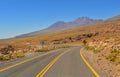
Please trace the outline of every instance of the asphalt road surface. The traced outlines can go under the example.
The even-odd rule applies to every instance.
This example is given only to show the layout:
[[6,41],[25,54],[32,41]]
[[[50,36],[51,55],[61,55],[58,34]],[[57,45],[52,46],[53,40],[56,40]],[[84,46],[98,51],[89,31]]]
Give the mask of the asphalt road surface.
[[15,61],[3,63],[0,64],[0,77],[97,77],[94,74],[88,67],[83,60],[80,55],[80,48],[82,47],[74,47],[72,48],[66,48],[55,50],[49,52],[45,52],[32,56],[22,59],[17,60]]

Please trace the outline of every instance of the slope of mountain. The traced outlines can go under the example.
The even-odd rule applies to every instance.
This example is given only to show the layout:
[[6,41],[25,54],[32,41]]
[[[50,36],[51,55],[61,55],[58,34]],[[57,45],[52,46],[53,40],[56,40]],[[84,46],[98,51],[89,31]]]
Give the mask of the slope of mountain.
[[97,20],[91,19],[87,17],[81,17],[72,22],[69,22],[59,21],[55,23],[49,27],[45,29],[42,30],[29,33],[18,36],[17,37],[17,38],[22,37],[35,36],[35,35],[44,34],[51,33],[57,31],[69,29],[78,27],[82,26],[86,26],[87,25],[96,23],[101,21],[103,20]]
[[120,21],[120,15],[113,17],[108,19],[107,21],[110,22]]

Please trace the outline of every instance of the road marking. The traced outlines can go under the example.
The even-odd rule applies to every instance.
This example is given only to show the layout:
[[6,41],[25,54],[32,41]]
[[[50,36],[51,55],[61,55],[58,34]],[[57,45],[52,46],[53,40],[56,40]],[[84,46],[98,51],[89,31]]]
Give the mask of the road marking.
[[60,59],[63,55],[71,50],[70,48],[69,50],[65,51],[59,55],[48,64],[40,73],[38,73],[36,77],[43,77],[48,70],[54,65],[56,61]]
[[100,76],[93,68],[87,61],[82,54],[81,49],[80,51],[80,56],[81,56],[83,60],[86,64],[96,77],[100,77]]
[[[25,63],[54,52],[50,52],[28,59],[13,65],[6,67],[0,70],[0,72],[2,72],[22,64],[24,64]],[[55,51],[54,51],[55,52]]]

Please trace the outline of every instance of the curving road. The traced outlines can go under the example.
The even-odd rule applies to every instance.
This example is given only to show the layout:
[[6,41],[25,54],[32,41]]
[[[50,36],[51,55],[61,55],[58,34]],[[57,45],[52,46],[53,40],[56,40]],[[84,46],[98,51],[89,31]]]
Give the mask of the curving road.
[[0,66],[0,77],[97,77],[94,74],[88,67],[83,60],[80,55],[80,48],[82,47],[76,47],[72,48],[67,48],[55,50],[48,52],[42,52],[38,54],[21,59],[19,59],[15,61],[5,63],[1,63]]

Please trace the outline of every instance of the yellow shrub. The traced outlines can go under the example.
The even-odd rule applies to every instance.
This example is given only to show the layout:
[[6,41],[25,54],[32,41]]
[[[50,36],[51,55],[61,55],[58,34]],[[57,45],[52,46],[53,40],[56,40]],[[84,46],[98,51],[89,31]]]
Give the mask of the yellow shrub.
[[9,60],[10,60],[10,55],[8,54],[6,55],[0,56],[0,60],[4,61]]
[[25,56],[24,53],[20,52],[17,52],[16,54],[17,58],[21,58]]

